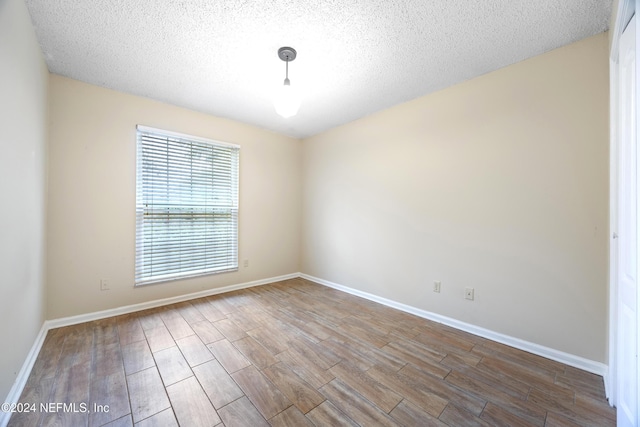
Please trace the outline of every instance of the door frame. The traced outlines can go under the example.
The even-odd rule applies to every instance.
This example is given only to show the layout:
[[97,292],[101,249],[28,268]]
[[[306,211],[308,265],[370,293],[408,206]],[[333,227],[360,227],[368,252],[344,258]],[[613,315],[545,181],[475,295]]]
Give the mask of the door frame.
[[[619,146],[618,139],[619,135],[618,126],[618,90],[619,86],[618,73],[619,40],[629,21],[637,10],[640,15],[640,0],[619,0],[617,12],[611,30],[611,40],[609,61],[610,67],[610,215],[609,254],[609,314],[608,371],[604,378],[606,392],[610,405],[615,406],[618,400],[617,391],[618,382],[617,357],[618,280],[617,267],[618,257],[617,244],[615,240],[618,227],[618,179],[619,163],[618,152]],[[640,58],[640,44],[636,43],[636,58]],[[640,214],[637,219],[640,231]],[[636,99],[640,102],[640,98],[636,92]],[[640,384],[640,378],[636,378],[636,383]],[[640,314],[637,323],[640,328]],[[637,370],[640,374],[640,362]],[[640,106],[637,101],[636,105]],[[638,251],[640,255],[640,247]]]

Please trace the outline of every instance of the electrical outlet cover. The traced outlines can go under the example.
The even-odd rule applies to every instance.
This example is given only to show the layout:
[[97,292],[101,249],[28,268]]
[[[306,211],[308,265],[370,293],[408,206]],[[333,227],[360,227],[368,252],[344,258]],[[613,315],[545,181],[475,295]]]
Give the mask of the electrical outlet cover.
[[465,288],[465,299],[472,300],[474,300],[474,288]]

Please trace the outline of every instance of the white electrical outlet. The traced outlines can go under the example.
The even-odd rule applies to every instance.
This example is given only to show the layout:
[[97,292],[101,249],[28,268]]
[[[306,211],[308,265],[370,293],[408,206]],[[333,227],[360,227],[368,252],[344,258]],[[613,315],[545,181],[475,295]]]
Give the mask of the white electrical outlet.
[[465,299],[470,300],[474,300],[474,288],[465,288]]
[[441,282],[439,281],[434,281],[433,284],[433,292],[440,293],[441,289]]
[[109,283],[107,279],[101,279],[100,282],[100,289],[101,291],[105,291],[110,290]]
[[243,264],[245,268],[249,267],[249,260],[247,259],[246,258],[243,262]]

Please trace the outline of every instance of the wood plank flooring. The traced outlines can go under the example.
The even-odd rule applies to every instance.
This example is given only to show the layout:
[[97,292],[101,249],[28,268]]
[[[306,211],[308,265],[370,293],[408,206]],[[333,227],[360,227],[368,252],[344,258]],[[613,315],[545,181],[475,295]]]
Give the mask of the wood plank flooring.
[[13,414],[9,426],[17,426],[302,426],[615,426],[615,413],[606,401],[601,377],[301,279],[295,279],[49,331],[20,400],[36,411]]

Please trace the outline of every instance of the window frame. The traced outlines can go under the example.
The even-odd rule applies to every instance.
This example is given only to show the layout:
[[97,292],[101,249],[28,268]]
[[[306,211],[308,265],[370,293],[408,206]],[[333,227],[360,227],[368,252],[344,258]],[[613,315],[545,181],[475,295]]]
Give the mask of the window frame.
[[[135,246],[134,287],[223,273],[238,271],[239,267],[239,212],[240,170],[240,145],[210,139],[141,125],[136,125],[136,211]],[[144,274],[149,265],[145,260],[152,256],[148,255],[145,259],[145,252],[153,249],[144,247],[144,230],[140,229],[145,225],[145,210],[149,212],[149,207],[144,201],[144,195],[150,196],[149,192],[145,193],[143,187],[143,171],[144,167],[143,140],[145,135],[167,140],[167,144],[173,142],[178,144],[183,143],[191,144],[189,154],[193,157],[194,147],[212,146],[224,150],[229,150],[231,160],[227,177],[230,182],[231,205],[222,208],[215,204],[207,207],[213,216],[213,210],[227,209],[231,217],[230,221],[233,226],[227,245],[232,248],[226,252],[232,258],[230,262],[221,267],[193,268],[188,270],[162,274]],[[185,216],[184,210],[191,210],[192,217],[196,202],[188,205],[178,205],[178,209],[184,209],[173,214]],[[166,208],[167,222],[171,217],[170,209]],[[166,177],[168,183],[170,179],[170,172],[167,168]],[[189,182],[193,188],[194,182],[192,178]],[[172,149],[168,147],[168,154]],[[196,224],[193,219],[191,223]],[[175,225],[174,230],[179,226]],[[189,200],[193,202],[195,198]]]

